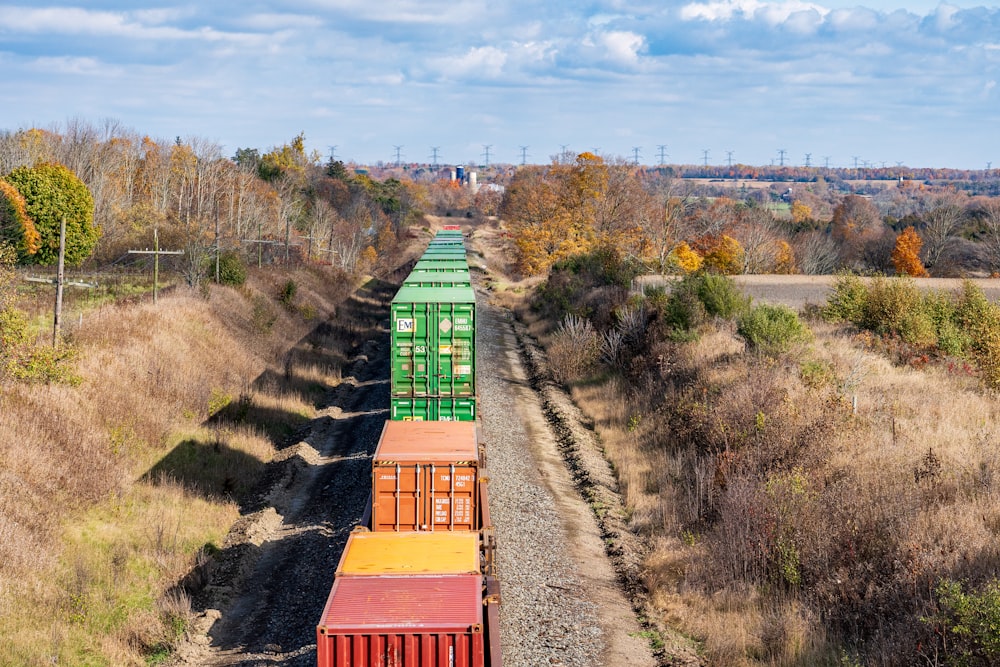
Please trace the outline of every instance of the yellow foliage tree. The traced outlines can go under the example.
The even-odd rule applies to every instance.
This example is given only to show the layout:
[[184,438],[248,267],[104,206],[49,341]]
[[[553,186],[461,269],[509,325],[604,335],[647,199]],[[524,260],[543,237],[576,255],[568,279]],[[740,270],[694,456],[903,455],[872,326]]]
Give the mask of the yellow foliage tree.
[[774,272],[778,274],[793,274],[798,272],[795,262],[794,251],[788,242],[782,239],[777,242],[777,249],[775,255]]
[[801,224],[812,219],[812,209],[803,202],[797,200],[792,203],[791,212],[793,222],[797,224]]
[[701,252],[704,259],[704,267],[711,270],[728,275],[743,273],[745,252],[740,242],[726,234],[703,236],[695,245],[695,249]]
[[913,226],[909,226],[897,236],[895,246],[892,252],[892,261],[897,274],[915,277],[927,277],[928,273],[919,258],[919,253],[923,242]]
[[669,256],[670,262],[684,272],[689,274],[698,271],[701,267],[703,263],[703,259],[701,255],[687,244],[687,242],[682,241],[672,250]]

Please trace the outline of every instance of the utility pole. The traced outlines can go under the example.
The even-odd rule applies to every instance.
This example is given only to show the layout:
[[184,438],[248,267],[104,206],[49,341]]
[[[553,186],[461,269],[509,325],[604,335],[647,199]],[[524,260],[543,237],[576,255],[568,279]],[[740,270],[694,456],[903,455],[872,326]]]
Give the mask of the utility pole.
[[160,255],[183,255],[185,251],[181,250],[176,251],[160,250],[158,239],[158,229],[154,227],[154,246],[153,250],[146,249],[144,250],[129,250],[127,254],[143,254],[148,255],[150,254],[154,256],[154,273],[153,296],[154,303],[158,302],[158,287],[159,259]]
[[65,215],[61,218],[59,250],[56,284],[56,299],[54,315],[53,336],[53,347],[58,347],[63,295],[64,267],[66,224],[66,220]]
[[56,279],[35,277],[25,277],[24,280],[31,282],[56,284],[56,292],[53,323],[53,347],[57,347],[59,343],[62,314],[62,306],[64,285],[93,288],[98,285],[77,281],[66,281],[64,273],[65,261],[65,217],[63,217],[60,226],[60,244],[57,268],[57,274]]

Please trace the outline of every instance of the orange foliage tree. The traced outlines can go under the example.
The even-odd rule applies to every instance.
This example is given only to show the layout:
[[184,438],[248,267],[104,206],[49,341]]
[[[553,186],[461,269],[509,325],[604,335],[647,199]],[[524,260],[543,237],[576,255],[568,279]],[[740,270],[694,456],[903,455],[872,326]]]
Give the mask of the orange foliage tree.
[[897,274],[915,277],[926,277],[928,273],[919,258],[919,253],[923,242],[913,226],[909,226],[897,236],[895,246],[892,252],[892,261]]
[[17,252],[20,258],[35,254],[40,246],[40,235],[35,226],[33,221],[27,213],[25,199],[14,186],[0,178],[0,242],[7,241]]

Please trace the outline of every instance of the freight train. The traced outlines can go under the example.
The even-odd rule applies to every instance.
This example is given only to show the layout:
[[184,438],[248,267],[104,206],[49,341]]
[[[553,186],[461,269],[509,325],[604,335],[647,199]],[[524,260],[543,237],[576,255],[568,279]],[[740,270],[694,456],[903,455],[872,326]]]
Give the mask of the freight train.
[[476,305],[462,232],[455,226],[438,231],[391,302],[390,418],[384,425],[372,462],[372,492],[362,522],[350,535],[335,572],[333,584],[317,628],[317,667],[502,667],[499,631],[500,589],[494,566],[495,536],[489,510],[485,455],[477,423],[476,366]]

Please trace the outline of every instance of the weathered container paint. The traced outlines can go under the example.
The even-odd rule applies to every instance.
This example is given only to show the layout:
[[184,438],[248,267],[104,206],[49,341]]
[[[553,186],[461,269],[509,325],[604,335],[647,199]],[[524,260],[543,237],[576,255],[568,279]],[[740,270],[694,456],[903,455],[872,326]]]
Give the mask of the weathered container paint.
[[420,422],[386,421],[373,458],[373,501],[371,527],[372,531],[477,531],[480,527],[480,455],[476,424],[472,422],[455,422],[427,421]]
[[479,575],[424,577],[340,577],[335,580],[317,628],[317,667],[495,667],[488,662],[489,648],[485,639],[484,614],[489,617],[484,604],[483,577]]
[[354,532],[350,533],[335,576],[434,575],[481,574],[480,539],[478,533],[462,531],[438,531],[434,532]]

